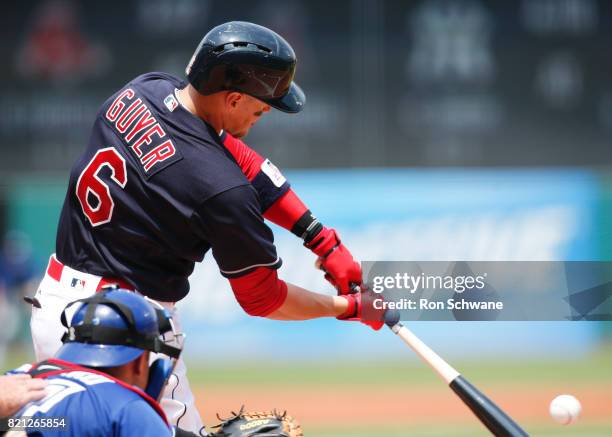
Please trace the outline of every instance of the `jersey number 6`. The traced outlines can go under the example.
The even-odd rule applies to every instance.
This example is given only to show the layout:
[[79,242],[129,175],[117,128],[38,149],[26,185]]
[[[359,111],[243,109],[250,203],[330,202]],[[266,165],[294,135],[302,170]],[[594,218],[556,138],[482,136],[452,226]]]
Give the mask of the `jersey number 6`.
[[[110,168],[111,172],[111,179],[123,189],[127,182],[126,160],[119,154],[115,148],[111,147],[99,150],[84,169],[78,179],[76,186],[76,194],[85,215],[94,227],[110,222],[113,212],[114,206],[114,202],[111,196],[109,185],[99,178],[99,171],[105,166]],[[92,205],[92,197],[94,197],[98,200]]]

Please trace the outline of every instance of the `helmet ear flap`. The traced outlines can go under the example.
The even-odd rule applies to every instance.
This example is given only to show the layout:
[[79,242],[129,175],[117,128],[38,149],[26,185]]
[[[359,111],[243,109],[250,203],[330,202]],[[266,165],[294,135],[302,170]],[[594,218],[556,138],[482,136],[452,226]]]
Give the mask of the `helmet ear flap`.
[[161,358],[154,361],[149,368],[149,374],[148,383],[145,392],[150,396],[157,401],[159,401],[167,381],[173,370],[173,364],[170,360]]

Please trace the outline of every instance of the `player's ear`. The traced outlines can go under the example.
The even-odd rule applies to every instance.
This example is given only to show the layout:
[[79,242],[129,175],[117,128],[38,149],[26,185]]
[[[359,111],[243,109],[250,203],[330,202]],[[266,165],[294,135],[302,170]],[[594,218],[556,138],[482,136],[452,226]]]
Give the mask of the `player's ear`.
[[231,109],[236,109],[244,98],[243,94],[236,92],[232,91],[227,93],[226,98],[226,102],[227,106]]

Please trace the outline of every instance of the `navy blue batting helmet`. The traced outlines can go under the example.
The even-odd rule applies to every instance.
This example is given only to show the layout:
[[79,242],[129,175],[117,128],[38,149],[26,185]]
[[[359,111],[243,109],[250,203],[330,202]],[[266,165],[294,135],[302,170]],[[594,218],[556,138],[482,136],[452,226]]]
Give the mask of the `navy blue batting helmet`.
[[[182,350],[168,344],[161,335],[173,329],[169,313],[161,307],[157,307],[143,297],[129,291],[120,289],[111,289],[97,293],[91,297],[74,302],[67,307],[62,314],[62,322],[67,329],[62,340],[64,344],[54,356],[59,359],[90,367],[112,367],[124,365],[142,355],[145,350],[162,353],[176,360]],[[69,324],[66,315],[69,306],[80,303]]]
[[207,95],[226,90],[238,91],[252,96],[284,112],[297,113],[303,108],[306,99],[303,91],[293,80],[296,68],[296,56],[291,46],[280,35],[265,27],[248,22],[234,21],[219,25],[206,34],[196,49],[186,69],[187,77],[192,86],[202,94]]

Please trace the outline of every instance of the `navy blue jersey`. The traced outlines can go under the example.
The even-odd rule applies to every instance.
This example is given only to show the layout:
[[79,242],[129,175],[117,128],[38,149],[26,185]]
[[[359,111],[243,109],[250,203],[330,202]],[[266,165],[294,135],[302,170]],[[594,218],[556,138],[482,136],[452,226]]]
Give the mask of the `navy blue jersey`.
[[[175,92],[187,84],[165,73],[148,73],[133,80],[106,101],[97,115],[86,150],[72,167],[68,190],[60,218],[56,244],[57,257],[63,263],[77,270],[101,276],[123,279],[147,296],[164,301],[179,301],[189,290],[188,278],[194,267],[211,247],[222,274],[228,277],[244,275],[258,266],[280,267],[280,262],[273,243],[273,235],[262,217],[264,203],[269,207],[271,194],[261,195],[245,176],[213,128],[180,105]],[[279,196],[288,190],[287,182],[272,195]]]
[[[172,436],[173,431],[155,408],[140,393],[137,389],[130,388],[108,376],[86,370],[70,370],[57,374],[53,374],[53,368],[62,368],[51,363],[47,365],[41,364],[39,369],[49,371],[51,375],[43,378],[49,383],[45,389],[47,396],[39,401],[31,402],[22,408],[14,417],[57,418],[57,427],[28,429],[28,436],[60,437],[153,436]],[[12,373],[26,373],[31,366],[26,365]],[[59,418],[65,418],[62,424]]]

